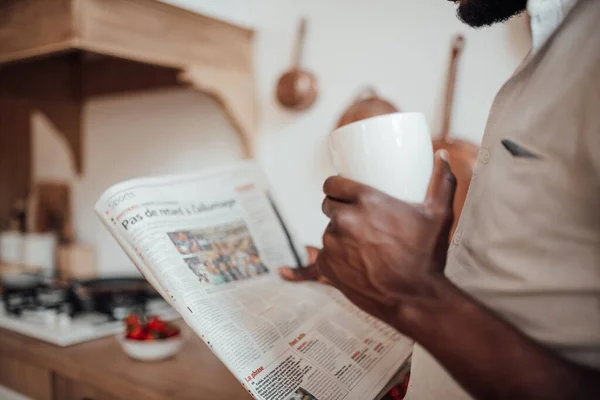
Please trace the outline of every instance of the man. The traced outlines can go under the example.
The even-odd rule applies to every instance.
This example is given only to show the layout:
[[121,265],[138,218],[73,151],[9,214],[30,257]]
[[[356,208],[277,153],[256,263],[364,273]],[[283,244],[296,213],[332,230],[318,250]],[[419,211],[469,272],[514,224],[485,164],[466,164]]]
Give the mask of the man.
[[282,269],[283,276],[292,279],[327,278],[353,302],[415,340],[408,400],[506,399],[600,399],[600,0],[459,0],[459,17],[474,28],[505,20],[527,9],[531,16],[533,48],[526,61],[500,91],[492,107],[477,166],[460,221],[448,251],[447,247],[455,184],[445,153],[436,154],[434,172],[425,203],[421,205],[408,204],[341,177],[328,178],[324,186],[323,211],[331,220],[323,237],[324,248],[317,256],[315,266],[297,271]]

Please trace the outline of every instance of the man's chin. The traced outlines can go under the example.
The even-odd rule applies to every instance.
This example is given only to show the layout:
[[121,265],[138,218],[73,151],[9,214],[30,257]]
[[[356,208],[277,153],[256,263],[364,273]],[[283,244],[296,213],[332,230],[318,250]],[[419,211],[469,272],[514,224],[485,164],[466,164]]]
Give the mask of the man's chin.
[[493,24],[503,22],[525,11],[527,4],[527,0],[448,0],[458,4],[457,16],[460,20],[472,27],[476,28],[493,25]]

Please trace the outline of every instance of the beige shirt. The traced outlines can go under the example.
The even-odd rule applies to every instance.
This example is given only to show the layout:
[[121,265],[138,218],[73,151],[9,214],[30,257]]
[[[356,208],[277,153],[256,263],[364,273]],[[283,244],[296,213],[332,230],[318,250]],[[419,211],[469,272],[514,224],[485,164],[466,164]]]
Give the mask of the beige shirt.
[[[453,282],[527,335],[569,360],[600,369],[600,0],[578,0],[562,24],[545,39],[500,91],[491,110],[474,176],[448,258],[447,274]],[[421,347],[415,346],[408,400],[461,400],[470,398],[444,369]],[[532,154],[533,158],[513,155],[503,144],[507,140]],[[470,357],[466,349],[464,358]]]

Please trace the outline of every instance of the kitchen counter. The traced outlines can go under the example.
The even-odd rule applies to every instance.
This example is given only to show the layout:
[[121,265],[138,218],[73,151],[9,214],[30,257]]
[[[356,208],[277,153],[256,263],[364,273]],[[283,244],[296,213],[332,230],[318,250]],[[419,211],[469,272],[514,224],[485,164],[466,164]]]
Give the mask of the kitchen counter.
[[150,400],[235,399],[246,400],[251,398],[233,376],[196,335],[190,334],[184,348],[174,359],[158,362],[140,362],[130,359],[123,351],[114,336],[66,348],[58,347],[0,328],[0,384],[36,400],[115,400],[146,399]]

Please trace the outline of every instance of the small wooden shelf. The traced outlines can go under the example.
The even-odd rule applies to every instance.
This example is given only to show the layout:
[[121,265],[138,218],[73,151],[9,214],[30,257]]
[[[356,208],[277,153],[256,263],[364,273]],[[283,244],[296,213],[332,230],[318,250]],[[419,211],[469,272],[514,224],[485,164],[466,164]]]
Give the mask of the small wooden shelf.
[[218,100],[241,137],[248,157],[254,156],[253,142],[256,126],[256,94],[253,67],[253,31],[153,0],[1,0],[0,5],[0,187],[0,223],[16,199],[25,198],[30,186],[31,164],[30,114],[34,109],[43,112],[64,136],[72,153],[77,173],[83,173],[82,118],[83,103],[90,98],[118,93],[172,87],[188,87],[211,94]]

